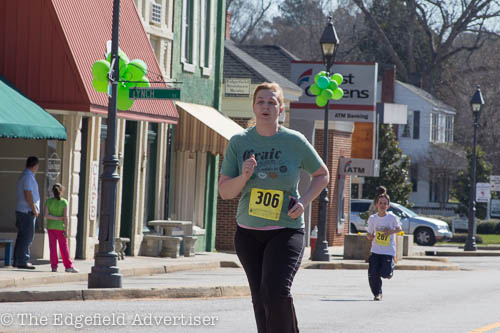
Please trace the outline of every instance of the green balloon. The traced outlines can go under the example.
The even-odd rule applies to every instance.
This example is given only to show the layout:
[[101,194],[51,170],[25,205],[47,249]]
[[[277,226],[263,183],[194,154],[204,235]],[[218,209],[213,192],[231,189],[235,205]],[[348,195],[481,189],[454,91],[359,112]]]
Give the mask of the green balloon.
[[93,78],[98,80],[101,81],[106,81],[107,83],[107,77],[110,69],[110,65],[106,60],[102,59],[97,61],[92,65],[92,72]]
[[[126,54],[120,48],[118,52],[119,60],[119,67],[120,77],[125,73],[129,60]],[[111,53],[110,53],[107,58],[107,60],[110,64],[111,62]]]
[[324,89],[321,93],[321,95],[320,96],[327,100],[331,99],[333,96],[333,91],[329,89]]
[[316,99],[316,105],[320,106],[318,107],[323,107],[327,104],[328,100],[323,98],[322,96],[317,96]]
[[321,90],[317,84],[312,84],[314,85],[311,85],[309,89],[312,94],[317,96],[318,95],[321,93]]
[[119,85],[118,87],[117,104],[117,108],[121,110],[126,110],[130,109],[134,102],[134,100],[129,98],[129,89],[123,85]]
[[324,71],[320,71],[320,72],[316,74],[314,78],[316,84],[318,81],[318,80],[321,76],[325,76],[326,74],[326,72]]
[[135,82],[124,82],[124,86],[129,89],[132,88],[138,87],[137,86],[137,84],[139,83]]
[[336,81],[332,80],[331,79],[329,87],[327,88],[333,91],[338,88],[338,85]]
[[148,73],[146,62],[140,59],[134,59],[128,63],[127,70],[127,71],[131,73],[133,78],[135,78],[138,80]]
[[133,77],[132,73],[130,73],[128,69],[129,69],[129,65],[127,65],[127,66],[123,73],[120,70],[120,79],[124,81],[132,81],[132,77]]
[[344,93],[343,89],[339,87],[338,89],[337,87],[337,89],[333,91],[333,95],[332,99],[336,100],[340,100],[343,97]]
[[108,81],[103,81],[95,79],[92,82],[93,87],[97,92],[106,93],[108,88]]
[[335,73],[331,78],[331,80],[335,81],[339,86],[341,85],[343,81],[343,77],[342,74],[338,73]]
[[320,89],[325,89],[329,87],[330,83],[330,81],[328,77],[326,76],[321,76],[318,80],[317,85],[318,85]]

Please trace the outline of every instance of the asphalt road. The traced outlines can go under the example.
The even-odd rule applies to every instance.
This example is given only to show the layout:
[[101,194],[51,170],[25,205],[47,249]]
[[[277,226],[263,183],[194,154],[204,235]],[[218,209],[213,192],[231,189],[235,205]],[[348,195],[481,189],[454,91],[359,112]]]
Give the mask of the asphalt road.
[[[500,258],[477,257],[473,258],[459,258],[449,258],[467,269],[462,271],[396,271],[393,279],[384,281],[384,298],[382,302],[374,302],[369,290],[366,271],[360,270],[323,270],[301,269],[297,275],[293,290],[301,332],[454,332],[468,332],[482,328],[479,332],[498,332],[500,328],[500,290],[498,275],[500,268]],[[101,331],[141,332],[159,331],[180,332],[256,332],[250,298],[227,298],[168,300],[94,301],[27,303],[0,303],[0,332]],[[233,282],[244,280],[243,272],[239,269],[223,269]],[[196,274],[218,274],[217,278],[224,280],[224,275],[219,271],[196,272]],[[175,274],[184,275],[187,281],[193,272],[180,272]]]

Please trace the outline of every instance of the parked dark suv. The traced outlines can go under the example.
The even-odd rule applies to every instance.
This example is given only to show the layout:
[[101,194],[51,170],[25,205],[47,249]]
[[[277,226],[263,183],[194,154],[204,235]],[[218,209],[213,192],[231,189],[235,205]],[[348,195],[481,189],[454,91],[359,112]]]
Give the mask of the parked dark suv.
[[[437,219],[421,216],[401,205],[391,202],[388,210],[400,218],[403,230],[405,233],[414,235],[415,242],[420,245],[431,246],[438,240],[447,240],[451,239],[452,235],[446,222]],[[359,216],[360,213],[368,211],[370,204],[373,200],[365,199],[351,199],[350,224],[351,232],[356,233],[362,231],[366,231],[366,221]]]

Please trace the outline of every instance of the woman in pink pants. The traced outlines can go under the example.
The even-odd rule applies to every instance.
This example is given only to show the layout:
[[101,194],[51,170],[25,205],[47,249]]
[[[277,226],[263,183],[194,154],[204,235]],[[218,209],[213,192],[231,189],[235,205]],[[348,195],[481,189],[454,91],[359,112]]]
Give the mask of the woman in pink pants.
[[47,227],[49,240],[50,256],[50,260],[52,272],[57,272],[58,261],[57,248],[57,243],[59,243],[59,247],[66,272],[75,273],[80,272],[74,267],[69,254],[67,239],[68,231],[68,224],[67,211],[68,201],[61,197],[65,189],[61,184],[57,183],[53,185],[52,189],[54,197],[47,200],[45,204],[45,209],[44,218],[47,219]]

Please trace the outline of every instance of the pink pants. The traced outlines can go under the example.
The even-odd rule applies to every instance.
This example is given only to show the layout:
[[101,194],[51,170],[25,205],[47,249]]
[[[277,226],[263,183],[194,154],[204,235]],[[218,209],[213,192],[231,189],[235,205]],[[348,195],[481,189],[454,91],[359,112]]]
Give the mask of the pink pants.
[[50,229],[48,231],[49,242],[50,256],[51,269],[57,269],[58,263],[57,246],[57,242],[59,243],[59,247],[64,267],[69,268],[74,267],[70,258],[67,240],[64,236],[64,231],[60,230]]

